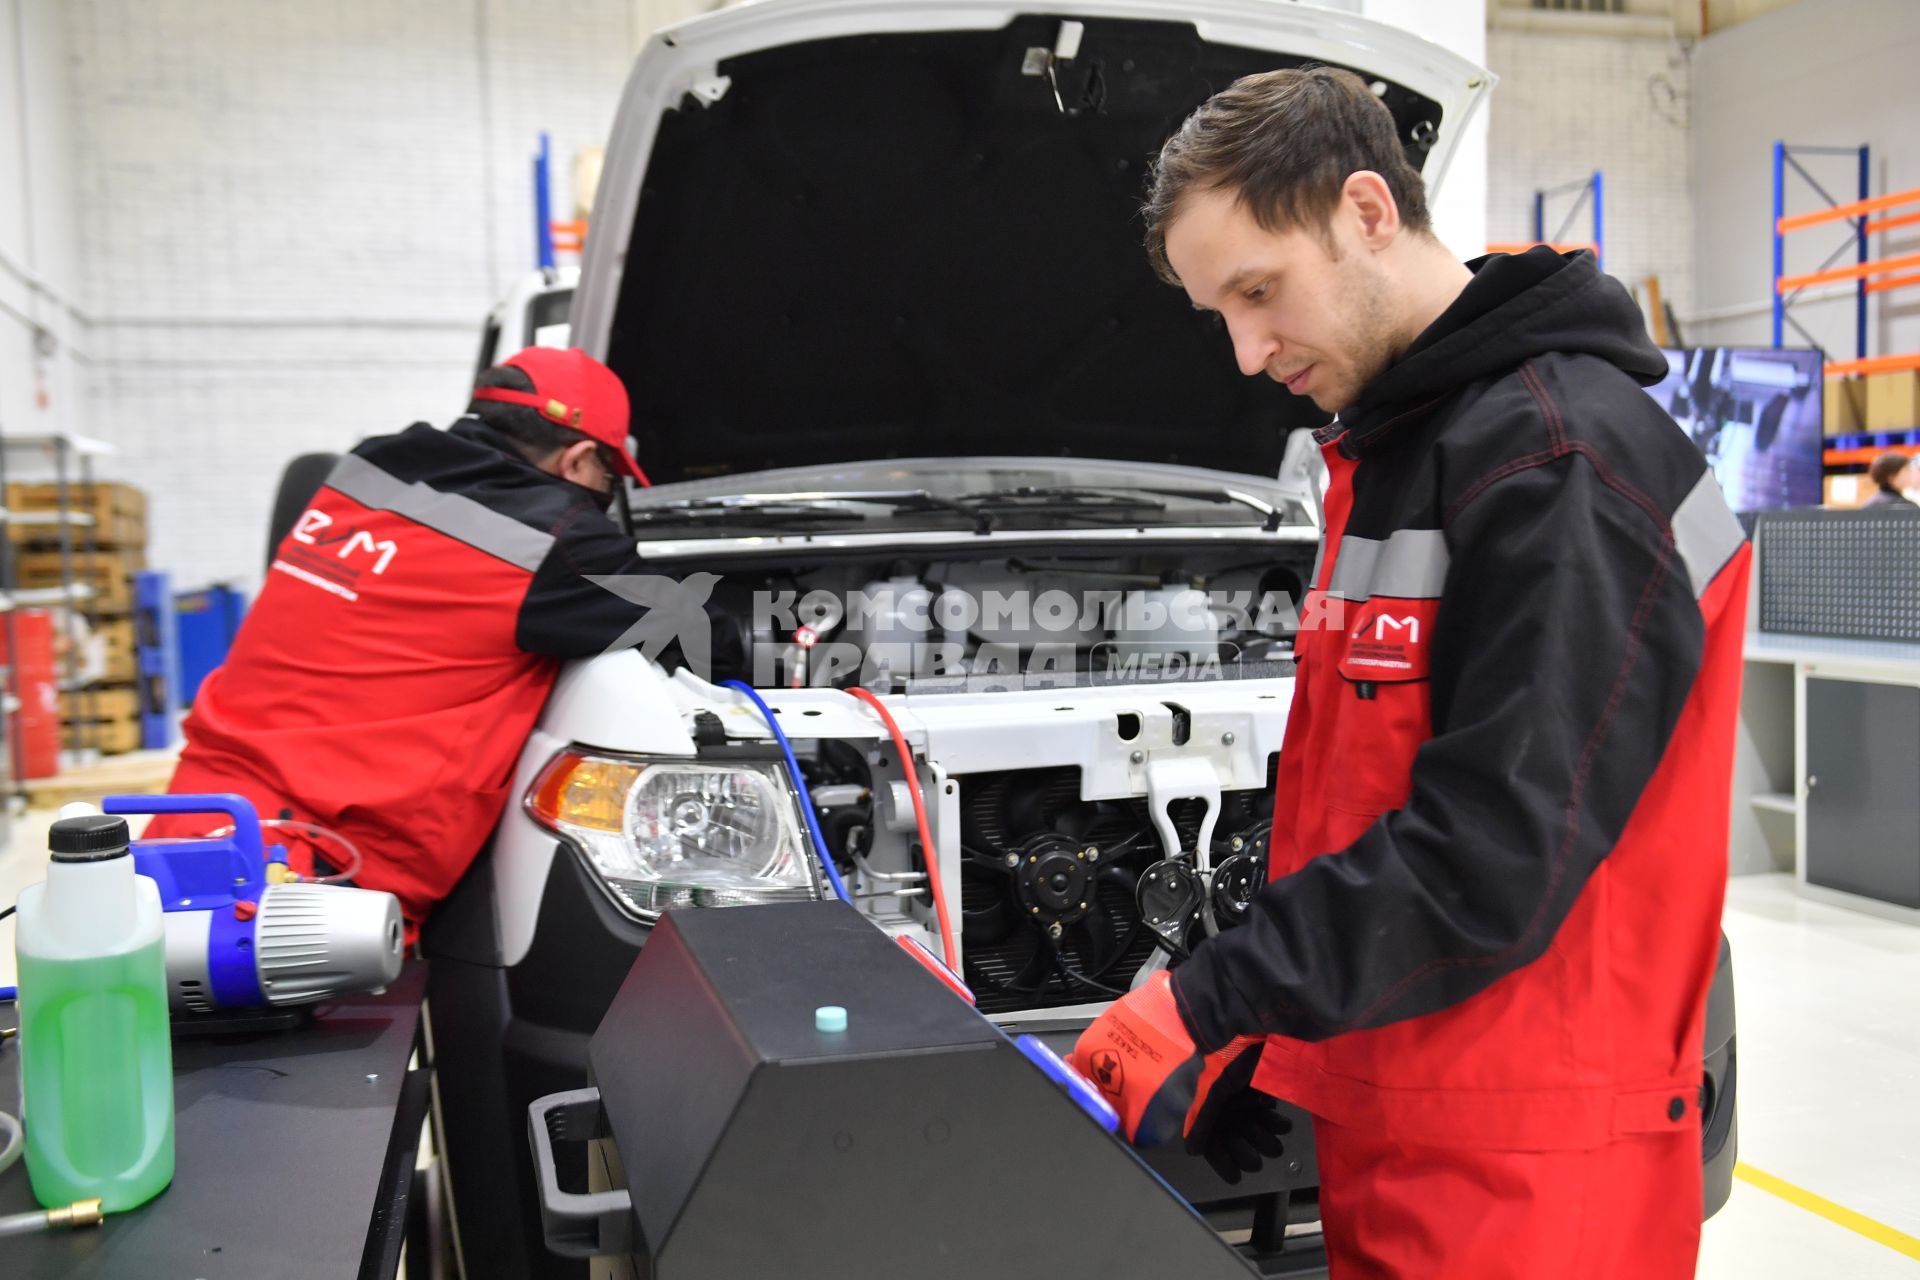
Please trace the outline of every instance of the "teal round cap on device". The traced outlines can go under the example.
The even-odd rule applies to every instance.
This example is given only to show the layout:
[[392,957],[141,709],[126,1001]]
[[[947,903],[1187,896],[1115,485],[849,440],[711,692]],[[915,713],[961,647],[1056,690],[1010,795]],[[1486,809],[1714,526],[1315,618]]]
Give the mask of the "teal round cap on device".
[[843,1007],[830,1005],[818,1007],[815,1012],[815,1020],[816,1030],[823,1032],[845,1032],[848,1026],[848,1011]]

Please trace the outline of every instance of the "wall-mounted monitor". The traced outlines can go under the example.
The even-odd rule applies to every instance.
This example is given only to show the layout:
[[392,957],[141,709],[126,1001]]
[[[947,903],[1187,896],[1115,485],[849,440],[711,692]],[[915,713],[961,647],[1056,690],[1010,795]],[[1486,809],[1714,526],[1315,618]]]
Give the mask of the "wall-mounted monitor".
[[1702,450],[1733,511],[1742,512],[1821,505],[1822,497],[1823,423],[1823,359],[1817,349],[1702,347],[1664,350],[1670,373],[1648,390]]

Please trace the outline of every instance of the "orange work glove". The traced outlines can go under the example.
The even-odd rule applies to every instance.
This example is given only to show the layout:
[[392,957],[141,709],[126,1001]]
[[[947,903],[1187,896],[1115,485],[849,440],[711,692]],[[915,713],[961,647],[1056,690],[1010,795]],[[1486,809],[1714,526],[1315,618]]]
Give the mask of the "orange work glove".
[[1280,1136],[1286,1126],[1268,1098],[1249,1087],[1264,1041],[1256,1036],[1239,1037],[1215,1053],[1202,1054],[1178,1013],[1167,971],[1163,971],[1112,1004],[1078,1039],[1071,1060],[1075,1068],[1095,1083],[1120,1115],[1121,1131],[1134,1146],[1151,1147],[1184,1137],[1189,1150],[1204,1156],[1230,1185],[1282,1151]]

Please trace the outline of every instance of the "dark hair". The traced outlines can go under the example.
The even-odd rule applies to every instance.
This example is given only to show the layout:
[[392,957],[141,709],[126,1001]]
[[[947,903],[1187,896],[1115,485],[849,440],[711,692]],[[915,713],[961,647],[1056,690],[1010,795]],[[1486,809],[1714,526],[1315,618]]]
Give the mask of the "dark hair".
[[1261,227],[1271,231],[1326,228],[1349,175],[1366,169],[1380,174],[1392,195],[1404,226],[1417,233],[1431,233],[1422,178],[1404,152],[1391,112],[1355,73],[1317,65],[1244,76],[1200,105],[1164,144],[1152,168],[1149,192],[1143,208],[1148,253],[1156,273],[1169,283],[1180,284],[1165,254],[1165,232],[1186,195],[1197,188],[1233,191]]
[[[467,412],[512,441],[531,462],[540,463],[556,451],[590,438],[582,433],[549,421],[532,407],[477,399],[467,405]],[[475,388],[490,387],[530,393],[536,389],[533,381],[522,369],[508,365],[496,365],[482,372],[475,382]]]
[[1874,459],[1869,468],[1869,476],[1880,489],[1891,489],[1894,478],[1913,460],[1909,455],[1889,451],[1881,454]]

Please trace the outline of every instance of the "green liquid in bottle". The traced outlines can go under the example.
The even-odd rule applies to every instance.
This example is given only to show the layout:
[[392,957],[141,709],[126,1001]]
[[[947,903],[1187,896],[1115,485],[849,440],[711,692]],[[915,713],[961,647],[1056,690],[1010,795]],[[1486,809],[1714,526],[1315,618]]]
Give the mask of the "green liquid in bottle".
[[123,1212],[149,1200],[169,1184],[174,1170],[174,1119],[170,1031],[165,992],[163,942],[158,939],[135,950],[101,958],[58,960],[19,954],[20,1055],[25,1116],[25,1159],[36,1200],[50,1208],[98,1197],[105,1212]]

